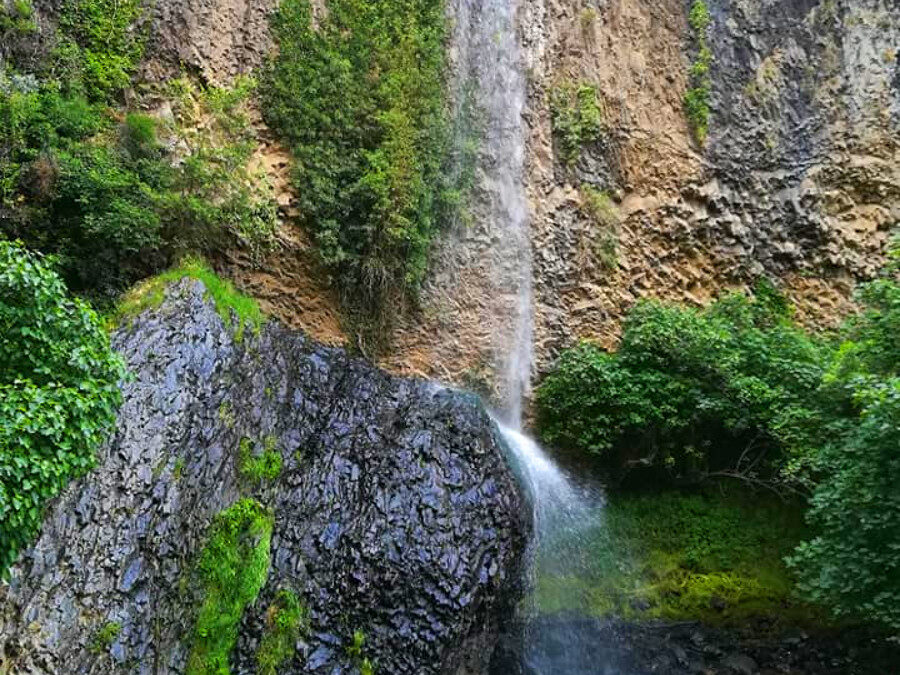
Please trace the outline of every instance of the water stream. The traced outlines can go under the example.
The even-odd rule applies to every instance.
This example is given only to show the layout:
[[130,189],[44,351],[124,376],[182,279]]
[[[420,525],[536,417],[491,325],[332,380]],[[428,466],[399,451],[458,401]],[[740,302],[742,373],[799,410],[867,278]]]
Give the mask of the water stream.
[[[497,358],[502,402],[495,414],[513,464],[530,497],[534,511],[535,534],[531,580],[542,573],[563,578],[580,574],[585,552],[572,550],[600,513],[602,500],[598,492],[575,484],[523,429],[524,407],[530,392],[533,335],[532,256],[528,209],[524,186],[526,132],[523,119],[527,87],[524,64],[516,26],[519,0],[454,0],[451,9],[454,27],[453,54],[458,102],[473,92],[481,124],[477,199],[479,216],[487,219],[495,286],[504,301],[504,334],[498,336]],[[569,668],[539,636],[527,636],[524,657],[528,670],[535,675],[571,675],[582,670]],[[572,644],[565,651],[584,651],[585,646]],[[534,600],[531,611],[540,611]]]

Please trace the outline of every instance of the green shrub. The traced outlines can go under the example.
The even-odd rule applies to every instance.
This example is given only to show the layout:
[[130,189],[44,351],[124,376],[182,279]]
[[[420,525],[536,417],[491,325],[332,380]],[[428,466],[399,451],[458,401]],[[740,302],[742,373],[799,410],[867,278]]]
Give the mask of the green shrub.
[[564,353],[537,391],[538,422],[543,440],[593,454],[610,467],[623,470],[647,467],[674,477],[701,479],[710,473],[733,472],[749,480],[775,475],[786,454],[802,451],[813,443],[821,415],[815,398],[828,359],[828,349],[792,324],[784,299],[764,284],[753,298],[730,294],[705,310],[688,309],[651,302],[640,302],[626,318],[621,346],[611,355],[586,342]]
[[308,630],[308,620],[307,611],[301,604],[296,594],[288,590],[280,590],[266,613],[266,626],[257,653],[257,675],[276,675],[279,668],[294,655],[297,639]]
[[199,610],[193,634],[191,650],[185,671],[186,675],[223,675],[229,672],[229,655],[237,638],[240,621],[245,607],[255,601],[268,575],[271,537],[274,520],[273,513],[254,500],[242,499],[220,513],[212,523],[208,540],[200,556],[197,571],[203,595],[203,602]]
[[111,349],[109,339],[96,314],[79,299],[68,299],[63,281],[43,259],[10,242],[0,241],[0,574],[13,562],[19,550],[30,543],[40,526],[44,505],[72,480],[85,474],[94,464],[96,450],[112,428],[120,399],[118,384],[125,374],[123,362]]
[[684,105],[686,114],[692,126],[696,139],[701,145],[705,142],[709,126],[710,104],[711,89],[712,85],[709,73],[713,57],[707,41],[711,18],[704,0],[695,0],[691,7],[689,18],[689,23],[692,29],[697,48],[697,55],[691,66],[689,73],[691,85],[684,97]]
[[122,628],[121,624],[117,622],[107,622],[98,630],[94,637],[90,646],[92,652],[99,654],[107,652],[121,632]]
[[446,23],[443,0],[329,0],[326,12],[316,15],[315,26],[310,0],[284,0],[271,23],[280,49],[266,70],[261,90],[265,120],[289,143],[297,163],[294,174],[303,222],[314,233],[322,260],[334,271],[350,307],[378,314],[403,292],[414,292],[424,277],[430,244],[437,230],[439,217],[459,195],[444,177],[449,137],[444,89]]
[[557,145],[557,150],[564,163],[568,166],[574,165],[581,155],[582,147],[586,144],[598,141],[602,137],[604,130],[603,114],[595,87],[584,83],[576,84],[568,82],[555,87],[550,93],[550,108],[554,139]]
[[618,259],[618,226],[620,218],[618,210],[606,192],[598,190],[588,185],[583,185],[580,191],[581,201],[580,206],[581,210],[594,226],[592,233],[594,235],[593,252],[605,268],[611,269],[616,266]]

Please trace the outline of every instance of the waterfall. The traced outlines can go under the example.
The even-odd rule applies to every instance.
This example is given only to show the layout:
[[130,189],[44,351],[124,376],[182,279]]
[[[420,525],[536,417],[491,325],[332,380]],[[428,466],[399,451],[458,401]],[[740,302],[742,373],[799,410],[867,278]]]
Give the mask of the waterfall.
[[[603,501],[596,492],[577,486],[537,443],[523,432],[523,409],[529,395],[533,359],[532,258],[527,201],[524,188],[525,146],[524,112],[527,84],[516,24],[519,0],[453,0],[451,8],[454,29],[452,57],[456,79],[457,121],[463,117],[469,96],[473,96],[481,127],[475,202],[490,249],[488,257],[502,312],[495,341],[502,402],[495,416],[513,465],[529,495],[534,511],[535,535],[531,575],[547,574],[560,576],[578,575],[584,551],[576,551],[583,530],[593,523]],[[541,639],[526,638],[525,665],[536,675],[569,675],[570,668],[542,647]],[[458,143],[465,142],[465,124],[457,126]]]

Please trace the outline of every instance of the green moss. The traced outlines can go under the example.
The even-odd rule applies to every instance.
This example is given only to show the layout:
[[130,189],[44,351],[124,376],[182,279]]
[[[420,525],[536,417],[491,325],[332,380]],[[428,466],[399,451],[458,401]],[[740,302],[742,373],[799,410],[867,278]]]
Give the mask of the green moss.
[[101,654],[107,652],[121,632],[122,628],[121,624],[117,622],[107,622],[98,630],[93,639],[90,646],[91,651],[97,654]]
[[[805,534],[800,505],[784,504],[777,498],[718,488],[702,492],[668,492],[652,495],[613,495],[601,515],[602,523],[587,534],[589,553],[578,575],[555,574],[547,561],[541,561],[536,590],[537,610],[548,613],[572,610],[600,616],[613,614],[636,619],[698,620],[713,624],[736,624],[761,615],[778,622],[821,623],[823,612],[792,597],[792,582],[783,561]],[[556,551],[571,546],[573,555],[584,555],[584,538],[575,543],[561,540],[553,544]]]
[[376,671],[375,665],[364,653],[364,647],[366,639],[365,633],[361,630],[357,629],[353,634],[351,644],[346,647],[347,655],[353,660],[361,675],[373,675]]
[[273,436],[267,436],[263,444],[263,449],[259,456],[255,454],[255,444],[250,438],[243,438],[239,445],[239,472],[246,480],[257,483],[266,480],[270,481],[275,479],[280,475],[282,467],[282,457],[277,447],[277,439]]
[[559,155],[567,166],[574,165],[580,157],[582,148],[586,144],[598,141],[602,136],[604,129],[603,114],[595,86],[582,83],[566,82],[552,89],[550,96],[550,109],[554,137]]
[[219,514],[212,523],[208,540],[200,556],[196,572],[203,592],[203,601],[198,613],[192,640],[192,646],[185,671],[186,675],[228,675],[229,654],[237,638],[238,627],[245,607],[255,600],[268,575],[271,537],[274,519],[271,511],[252,499],[243,499]]
[[711,17],[704,0],[695,0],[690,10],[689,21],[696,42],[697,54],[689,72],[691,82],[691,86],[685,94],[684,101],[685,112],[692,126],[697,141],[702,145],[705,141],[708,131],[710,110],[709,101],[711,93],[711,80],[709,76],[709,72],[713,57],[707,42],[708,31],[711,24]]
[[151,308],[158,307],[164,299],[164,293],[167,286],[184,278],[192,278],[200,281],[204,284],[207,294],[213,301],[217,311],[224,323],[232,329],[236,340],[242,340],[245,329],[250,328],[257,334],[265,320],[257,302],[253,299],[238,292],[229,280],[224,280],[214,273],[205,262],[198,258],[188,257],[177,267],[162,273],[139,284],[123,296],[107,323],[109,327],[114,327],[130,320]]
[[178,482],[182,477],[185,464],[185,460],[184,457],[179,457],[176,461],[173,470],[173,479]]
[[300,636],[308,630],[308,618],[306,608],[302,606],[296,594],[288,590],[280,590],[266,613],[266,627],[257,654],[257,675],[275,675],[279,667],[291,658],[295,650],[296,643]]

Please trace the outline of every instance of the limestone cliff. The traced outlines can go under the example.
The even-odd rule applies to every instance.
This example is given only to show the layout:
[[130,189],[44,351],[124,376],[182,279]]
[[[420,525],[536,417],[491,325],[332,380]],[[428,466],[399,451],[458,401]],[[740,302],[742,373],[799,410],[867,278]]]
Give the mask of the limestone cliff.
[[[529,524],[516,485],[503,460],[495,427],[475,398],[423,382],[393,378],[335,349],[324,348],[273,323],[237,342],[197,282],[184,281],[168,290],[165,302],[116,333],[113,344],[126,357],[130,371],[115,435],[101,453],[97,470],[71,485],[49,510],[40,537],[13,568],[10,585],[0,584],[0,673],[182,673],[191,648],[203,589],[197,584],[198,560],[215,516],[242,498],[253,498],[275,514],[267,576],[258,598],[243,611],[231,672],[256,673],[256,655],[274,597],[284,589],[296,594],[309,613],[309,629],[291,651],[284,672],[324,673],[353,672],[361,656],[351,650],[357,630],[365,636],[364,655],[384,673],[485,673],[500,625],[515,597]],[[246,476],[243,453],[264,451],[277,453],[281,469],[261,479]]]

